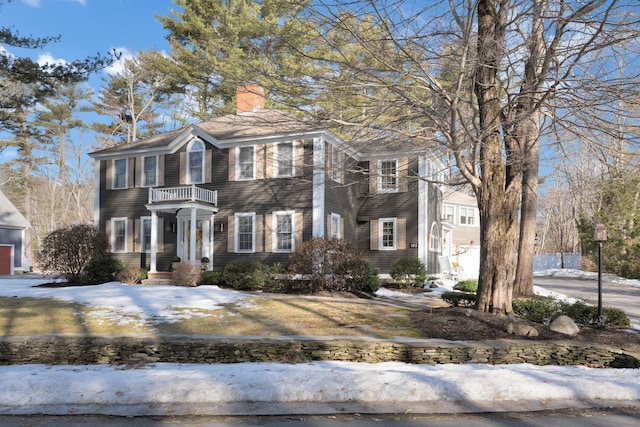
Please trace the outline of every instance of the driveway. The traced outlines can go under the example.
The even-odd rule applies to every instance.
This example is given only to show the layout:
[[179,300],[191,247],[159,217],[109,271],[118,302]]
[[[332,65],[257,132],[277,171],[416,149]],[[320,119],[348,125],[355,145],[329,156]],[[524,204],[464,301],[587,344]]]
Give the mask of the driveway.
[[[621,309],[628,315],[636,329],[640,328],[640,288],[626,285],[602,281],[602,303],[603,307],[613,307]],[[598,305],[598,285],[597,280],[570,278],[544,277],[534,277],[533,280],[534,285],[542,287],[547,290],[562,294],[570,297],[582,299],[587,302],[594,305]]]

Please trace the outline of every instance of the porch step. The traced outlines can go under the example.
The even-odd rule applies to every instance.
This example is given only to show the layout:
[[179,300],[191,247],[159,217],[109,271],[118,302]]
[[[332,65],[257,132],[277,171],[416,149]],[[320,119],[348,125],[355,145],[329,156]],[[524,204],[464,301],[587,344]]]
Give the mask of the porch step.
[[142,285],[173,285],[174,283],[173,276],[171,272],[155,272],[153,273],[148,273],[148,278],[142,281]]

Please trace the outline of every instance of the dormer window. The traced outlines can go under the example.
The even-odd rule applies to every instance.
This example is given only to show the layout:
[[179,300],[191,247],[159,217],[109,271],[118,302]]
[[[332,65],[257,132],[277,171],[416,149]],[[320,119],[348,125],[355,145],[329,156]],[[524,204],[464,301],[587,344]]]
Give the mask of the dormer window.
[[187,176],[188,183],[195,184],[204,183],[204,170],[205,148],[204,143],[199,140],[195,140],[188,146],[187,167],[188,178]]

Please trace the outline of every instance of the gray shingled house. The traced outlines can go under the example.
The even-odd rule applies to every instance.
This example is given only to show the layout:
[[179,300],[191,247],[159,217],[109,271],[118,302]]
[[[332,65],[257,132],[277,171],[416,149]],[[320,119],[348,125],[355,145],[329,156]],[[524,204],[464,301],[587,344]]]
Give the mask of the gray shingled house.
[[263,97],[260,87],[238,88],[237,113],[131,143],[103,149],[89,154],[95,161],[95,224],[110,236],[113,255],[127,264],[149,269],[150,273],[168,271],[174,257],[198,263],[204,257],[209,259],[209,268],[220,269],[233,260],[249,258],[268,263],[287,263],[289,254],[302,242],[315,237],[336,237],[345,239],[364,252],[369,260],[384,273],[388,273],[393,262],[401,256],[412,255],[421,259],[435,273],[440,248],[441,188],[425,180],[442,169],[438,160],[408,143],[391,144],[387,141],[364,145],[345,142],[328,130],[317,128],[288,114],[263,108]]
[[25,231],[30,226],[26,218],[22,215],[8,198],[0,190],[0,275],[21,273],[29,270],[29,262],[25,255]]

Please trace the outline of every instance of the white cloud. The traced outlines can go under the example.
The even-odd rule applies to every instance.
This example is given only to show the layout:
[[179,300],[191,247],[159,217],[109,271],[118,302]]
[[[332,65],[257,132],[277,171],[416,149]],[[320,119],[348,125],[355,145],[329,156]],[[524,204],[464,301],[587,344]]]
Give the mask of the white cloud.
[[134,53],[129,49],[125,47],[117,47],[113,49],[113,50],[121,55],[119,60],[115,62],[110,66],[105,69],[105,72],[110,75],[120,74],[122,72],[123,68],[124,61],[133,57]]
[[51,65],[63,65],[67,64],[67,61],[63,59],[58,59],[54,58],[51,54],[47,53],[44,53],[39,56],[36,62],[40,65],[48,64]]
[[21,0],[23,4],[24,4],[30,7],[38,8],[42,5],[41,4],[40,0]]

